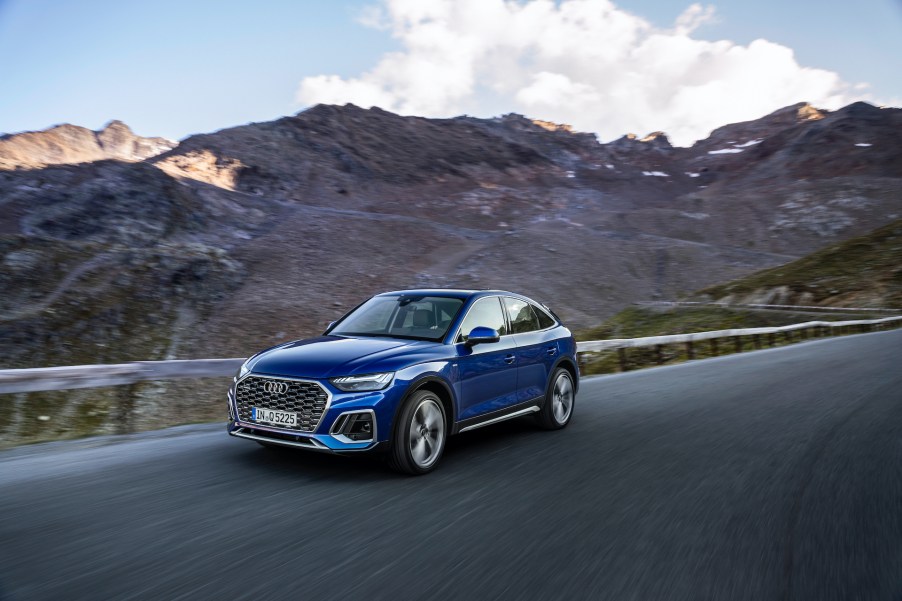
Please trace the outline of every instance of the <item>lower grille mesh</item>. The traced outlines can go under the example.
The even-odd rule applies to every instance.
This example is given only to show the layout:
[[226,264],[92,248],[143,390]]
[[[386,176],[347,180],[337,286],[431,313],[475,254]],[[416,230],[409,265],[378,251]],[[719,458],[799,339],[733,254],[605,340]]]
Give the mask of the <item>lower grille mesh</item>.
[[[236,390],[236,402],[239,420],[252,424],[253,407],[293,412],[297,413],[298,424],[294,426],[281,425],[275,426],[281,429],[305,432],[314,432],[325,410],[329,395],[319,384],[285,379],[263,378],[250,375],[239,383]],[[277,382],[287,385],[286,391],[282,393],[265,391],[265,384]]]

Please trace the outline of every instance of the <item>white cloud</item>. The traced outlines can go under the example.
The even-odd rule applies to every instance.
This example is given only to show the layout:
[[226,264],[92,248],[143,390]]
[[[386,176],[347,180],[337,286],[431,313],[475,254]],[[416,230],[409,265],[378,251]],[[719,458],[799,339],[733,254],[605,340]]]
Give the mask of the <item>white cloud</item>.
[[352,78],[321,74],[301,80],[296,99],[304,105],[353,103],[364,107],[377,106],[398,113],[442,118],[463,113],[487,117],[502,112],[520,112],[532,117],[572,124],[578,130],[596,132],[604,142],[629,132],[666,131],[675,144],[688,145],[725,123],[754,119],[776,109],[804,100],[824,108],[834,108],[867,95],[863,90],[843,82],[835,72],[799,66],[790,48],[758,38],[746,47],[726,40],[714,42],[691,38],[692,31],[714,18],[714,7],[691,4],[668,30],[659,28],[605,0],[505,0],[386,0],[363,11],[359,20],[367,26],[385,30],[399,41],[403,50],[382,55],[371,70]]

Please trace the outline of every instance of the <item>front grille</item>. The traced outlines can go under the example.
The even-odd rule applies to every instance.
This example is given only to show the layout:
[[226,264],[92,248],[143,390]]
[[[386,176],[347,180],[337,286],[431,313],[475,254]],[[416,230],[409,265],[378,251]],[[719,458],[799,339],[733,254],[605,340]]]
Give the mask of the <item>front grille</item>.
[[[252,423],[252,407],[294,412],[298,414],[298,425],[294,426],[265,424],[277,428],[305,432],[314,432],[326,408],[329,396],[318,383],[283,379],[266,378],[250,376],[238,383],[236,391],[236,403],[238,411],[238,419],[247,423]],[[287,385],[287,391],[283,393],[264,391],[264,384],[278,381]]]

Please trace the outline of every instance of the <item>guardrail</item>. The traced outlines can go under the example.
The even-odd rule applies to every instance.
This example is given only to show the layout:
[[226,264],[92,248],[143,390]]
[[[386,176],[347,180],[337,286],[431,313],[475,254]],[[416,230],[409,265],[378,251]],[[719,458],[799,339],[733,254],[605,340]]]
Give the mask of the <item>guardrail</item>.
[[[119,364],[0,370],[0,393],[17,393],[128,385],[141,381],[232,376],[243,362],[243,358],[225,359],[177,360],[163,361],[142,361]],[[658,363],[663,363],[661,349],[664,345],[685,344],[689,359],[695,358],[695,343],[708,340],[713,355],[719,354],[718,340],[732,339],[737,353],[743,350],[742,337],[751,337],[755,348],[762,348],[762,337],[767,336],[764,342],[773,347],[776,335],[781,334],[791,341],[796,331],[802,340],[812,336],[826,336],[828,331],[841,333],[862,332],[891,327],[896,322],[902,321],[902,315],[878,319],[847,321],[814,321],[784,326],[757,328],[733,329],[651,337],[578,342],[578,353],[590,353],[617,350],[620,356],[620,368],[625,371],[627,367],[626,349],[641,347],[656,347]]]
[[812,306],[773,304],[742,304],[722,302],[682,301],[638,301],[632,304],[639,306],[690,307],[748,308],[757,309],[790,310],[817,311],[846,313],[851,312],[886,313],[902,313],[902,309],[886,308],[846,307]]
[[140,381],[233,376],[245,359],[241,358],[225,359],[178,360],[160,361],[142,361],[119,364],[73,366],[21,369],[0,370],[0,393],[10,393],[73,389],[123,385],[133,384]]

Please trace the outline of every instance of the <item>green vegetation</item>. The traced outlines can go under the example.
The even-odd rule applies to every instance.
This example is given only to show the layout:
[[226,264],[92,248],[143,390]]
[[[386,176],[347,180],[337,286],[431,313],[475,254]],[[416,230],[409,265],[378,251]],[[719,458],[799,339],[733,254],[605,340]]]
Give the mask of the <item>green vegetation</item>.
[[577,340],[596,340],[682,334],[696,332],[737,328],[770,327],[785,325],[815,320],[828,320],[851,319],[848,315],[829,315],[787,311],[773,311],[742,309],[732,309],[713,307],[641,307],[637,306],[625,309],[597,327],[577,333]]

